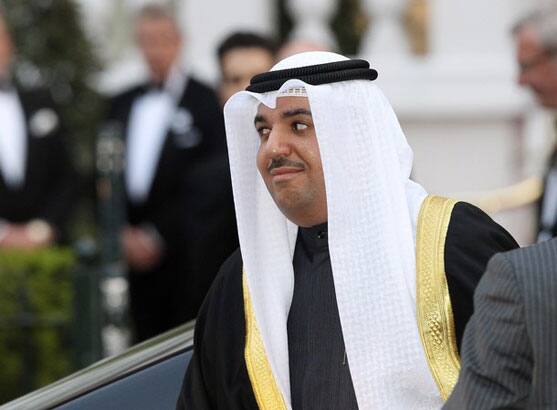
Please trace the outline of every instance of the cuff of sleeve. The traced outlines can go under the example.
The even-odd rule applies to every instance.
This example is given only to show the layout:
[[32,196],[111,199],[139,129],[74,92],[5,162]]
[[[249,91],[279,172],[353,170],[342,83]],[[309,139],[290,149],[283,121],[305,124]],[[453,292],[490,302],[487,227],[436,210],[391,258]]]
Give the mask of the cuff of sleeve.
[[49,223],[44,220],[40,219],[34,219],[27,223],[26,228],[26,232],[30,239],[34,242],[45,242],[52,238],[53,238],[54,233],[53,229]]

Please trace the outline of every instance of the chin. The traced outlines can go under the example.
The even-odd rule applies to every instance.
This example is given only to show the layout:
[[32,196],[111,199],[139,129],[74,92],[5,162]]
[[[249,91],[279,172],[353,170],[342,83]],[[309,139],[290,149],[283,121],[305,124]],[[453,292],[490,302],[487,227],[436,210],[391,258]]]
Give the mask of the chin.
[[307,209],[312,208],[312,198],[308,198],[308,196],[296,191],[297,192],[284,192],[278,195],[274,198],[277,205],[283,214],[285,214],[288,218],[288,215],[296,215],[303,214],[307,213]]

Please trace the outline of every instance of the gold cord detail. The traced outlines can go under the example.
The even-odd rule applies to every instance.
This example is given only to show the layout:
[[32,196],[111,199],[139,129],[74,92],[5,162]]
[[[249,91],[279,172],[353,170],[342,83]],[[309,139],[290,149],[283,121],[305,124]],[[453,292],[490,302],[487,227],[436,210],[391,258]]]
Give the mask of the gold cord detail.
[[446,400],[452,391],[457,381],[460,369],[460,359],[457,347],[453,314],[446,276],[444,255],[447,232],[453,208],[458,201],[436,196],[428,196],[424,201],[421,208],[418,221],[416,247],[416,259],[417,311],[419,332],[429,366],[442,398]]
[[273,374],[270,364],[268,360],[263,342],[255,317],[250,297],[247,282],[247,277],[244,270],[242,279],[243,285],[243,293],[246,328],[246,337],[244,355],[248,373],[252,387],[258,406],[262,410],[286,410],[286,406]]

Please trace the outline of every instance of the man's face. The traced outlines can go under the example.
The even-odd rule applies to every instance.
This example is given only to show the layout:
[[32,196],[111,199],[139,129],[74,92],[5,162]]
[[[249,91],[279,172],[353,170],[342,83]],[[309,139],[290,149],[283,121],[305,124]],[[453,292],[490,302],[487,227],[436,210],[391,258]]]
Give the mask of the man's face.
[[161,82],[165,80],[172,66],[179,56],[181,45],[181,37],[174,23],[166,18],[143,18],[138,21],[136,34],[138,45],[143,55],[150,70],[153,81]]
[[7,75],[12,58],[13,52],[13,48],[11,38],[6,25],[1,15],[0,16],[0,77]]
[[219,93],[222,106],[234,93],[245,89],[249,84],[251,78],[255,75],[269,70],[272,66],[274,62],[272,54],[263,48],[255,47],[243,47],[231,49],[222,56],[221,63],[222,81]]
[[549,108],[557,108],[557,57],[543,48],[539,39],[535,31],[527,27],[518,32],[516,36],[517,54],[517,58],[520,69],[519,80],[520,85],[527,86],[534,92],[539,103]]
[[297,225],[307,227],[316,225],[327,221],[327,208],[324,178],[319,148],[308,99],[301,97],[279,97],[275,109],[271,109],[262,104],[260,105],[254,122],[260,138],[260,145],[257,156],[257,167],[270,193],[278,207],[286,217]]

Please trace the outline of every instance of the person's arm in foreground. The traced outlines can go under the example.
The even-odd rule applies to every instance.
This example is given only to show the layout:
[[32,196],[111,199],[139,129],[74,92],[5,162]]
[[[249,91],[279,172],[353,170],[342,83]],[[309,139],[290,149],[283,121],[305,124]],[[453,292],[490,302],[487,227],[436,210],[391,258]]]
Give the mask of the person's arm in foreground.
[[521,409],[526,407],[531,384],[532,360],[531,347],[526,330],[522,297],[517,285],[514,268],[503,253],[494,257],[488,265],[486,273],[479,284],[474,299],[475,311],[465,331],[462,349],[462,367],[458,382],[452,394],[443,408],[447,410],[454,409]]

